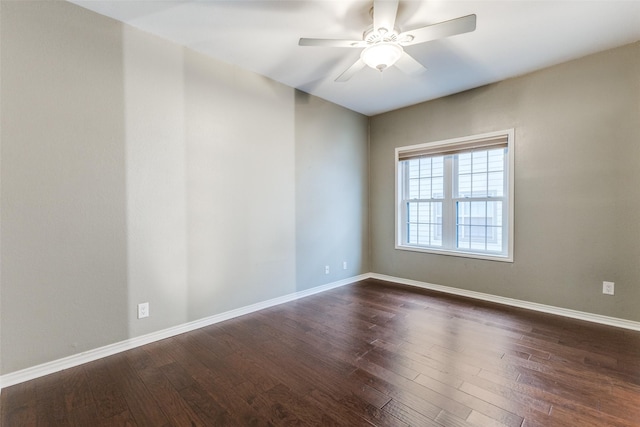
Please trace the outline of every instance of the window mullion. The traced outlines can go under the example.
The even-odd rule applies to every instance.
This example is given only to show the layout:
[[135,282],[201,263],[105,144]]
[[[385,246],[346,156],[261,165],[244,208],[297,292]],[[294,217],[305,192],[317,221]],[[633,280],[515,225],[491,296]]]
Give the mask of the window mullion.
[[404,215],[403,219],[404,223],[403,229],[404,237],[404,242],[409,242],[410,237],[409,226],[410,219],[409,218],[409,212],[410,192],[410,168],[409,163],[405,163],[403,171],[404,177],[405,187],[404,191],[405,196],[405,200],[403,204],[404,210],[403,215]]
[[443,178],[444,184],[443,217],[442,223],[443,233],[443,248],[448,249],[455,249],[456,243],[455,234],[456,236],[456,218],[455,205],[453,200],[454,184],[454,165],[453,156],[450,155],[445,157]]
[[408,198],[409,190],[408,192],[409,180],[408,165],[405,161],[400,164],[401,169],[398,174],[401,178],[402,183],[400,192],[401,192],[398,210],[398,215],[400,216],[397,227],[399,228],[400,238],[400,244],[406,244],[409,240],[408,224],[409,220],[408,215]]

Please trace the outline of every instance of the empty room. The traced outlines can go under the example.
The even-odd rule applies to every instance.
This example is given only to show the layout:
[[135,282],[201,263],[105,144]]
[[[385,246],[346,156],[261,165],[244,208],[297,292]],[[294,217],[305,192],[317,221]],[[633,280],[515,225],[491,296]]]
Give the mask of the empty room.
[[0,426],[246,426],[250,425],[435,426],[640,426],[640,1],[426,0],[0,0]]

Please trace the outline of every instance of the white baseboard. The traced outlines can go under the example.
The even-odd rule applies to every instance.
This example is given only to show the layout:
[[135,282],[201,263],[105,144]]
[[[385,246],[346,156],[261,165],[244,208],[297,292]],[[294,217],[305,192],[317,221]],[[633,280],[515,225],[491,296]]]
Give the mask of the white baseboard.
[[157,341],[247,314],[339,287],[346,285],[368,278],[369,274],[363,274],[306,290],[289,294],[194,321],[145,335],[128,339],[123,341],[56,360],[0,376],[0,391],[4,388],[89,362]]
[[369,273],[367,277],[436,291],[510,306],[577,319],[636,331],[640,331],[640,322],[600,315],[536,303],[493,295],[445,286],[430,283],[373,273]]
[[359,281],[370,278],[402,284],[495,303],[602,324],[631,330],[640,331],[640,322],[633,321],[562,308],[450,287],[374,273],[367,273],[327,284],[303,291],[293,293],[226,312],[145,335],[84,352],[0,376],[0,391],[4,388],[99,359],[147,344],[257,311],[299,299]]

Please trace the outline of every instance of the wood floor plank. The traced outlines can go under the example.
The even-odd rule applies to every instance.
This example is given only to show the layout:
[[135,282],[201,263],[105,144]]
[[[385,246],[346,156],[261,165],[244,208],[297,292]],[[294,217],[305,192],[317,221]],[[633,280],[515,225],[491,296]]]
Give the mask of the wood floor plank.
[[128,406],[125,398],[121,390],[114,383],[109,383],[95,382],[96,385],[92,388],[95,404],[96,413],[103,418],[111,418],[128,411]]
[[93,404],[93,395],[89,386],[88,379],[85,370],[81,367],[76,367],[68,370],[62,378],[62,382],[63,394],[65,398],[65,403],[67,412],[70,413],[76,409],[85,407]]
[[172,385],[159,368],[148,369],[140,373],[140,377],[145,385],[163,411],[173,424],[189,426],[205,426],[206,424],[184,399],[180,394]]
[[65,374],[65,371],[54,373],[41,378],[38,382],[36,393],[37,397],[36,408],[38,424],[52,426],[60,425],[61,426],[69,424],[67,408],[65,402],[65,396],[61,389],[62,378]]
[[248,381],[239,385],[235,389],[239,396],[261,416],[268,420],[270,424],[278,426],[283,425],[305,425],[299,414],[295,413],[292,408],[283,402],[275,401],[268,395],[256,389],[254,385]]
[[[284,383],[287,387],[304,396],[314,389],[314,384],[300,369],[296,369],[298,362],[295,356],[288,351],[282,351],[282,346],[268,345],[263,343],[259,346],[255,343],[253,349],[258,351],[251,355],[260,365],[267,374],[277,379],[279,383]],[[250,379],[243,376],[245,382],[255,382]],[[227,357],[233,357],[232,354]]]
[[487,399],[474,396],[464,392],[456,388],[451,385],[442,383],[429,378],[425,376],[420,376],[417,383],[442,395],[447,396],[475,411],[487,416],[503,425],[513,427],[520,427],[523,421],[523,417],[514,413],[508,408],[497,406],[487,401]]
[[[342,360],[334,360],[329,365],[325,358],[318,358],[314,353],[299,349],[295,344],[289,348],[286,354],[273,353],[273,348],[277,349],[282,348],[281,346],[269,347],[274,343],[264,343],[263,354],[273,354],[273,358],[270,362],[274,363],[279,360],[286,360],[286,371],[290,378],[292,372],[304,379],[307,387],[318,387],[336,397],[353,394],[357,398],[377,408],[381,408],[388,402],[390,398],[365,384],[355,381],[346,379],[349,373],[355,369],[354,367],[347,368]],[[290,379],[281,375],[277,376],[286,384],[291,384]],[[254,365],[267,366],[269,362],[255,360]],[[294,385],[300,380],[296,379]],[[281,372],[285,370],[280,368]]]
[[253,410],[249,403],[240,397],[236,388],[230,383],[226,382],[224,377],[215,377],[210,373],[206,374],[199,374],[195,378],[200,387],[208,393],[209,398],[216,402],[219,406],[223,408],[236,419],[239,421],[237,425],[246,426],[270,426],[274,424],[260,414]]
[[204,424],[208,426],[233,426],[240,425],[240,420],[217,402],[215,399],[212,399],[205,389],[200,386],[197,382],[190,383],[190,385],[179,390],[179,394]]
[[[13,425],[17,426],[24,425],[35,425],[38,419],[36,385],[33,381],[15,385],[10,388],[11,393],[3,392],[0,396],[0,416],[3,416],[0,420],[0,425]],[[43,382],[47,378],[43,377]]]
[[459,389],[464,392],[510,412],[518,414],[524,418],[539,418],[540,415],[548,415],[552,407],[549,403],[540,401],[526,396],[522,396],[513,390],[508,394],[499,395],[490,391],[491,387],[484,383],[482,387],[465,381]]
[[561,427],[640,426],[640,333],[396,284],[370,279],[233,319],[4,389],[0,397],[0,423],[3,427],[42,426],[266,426],[297,425],[479,427]]
[[398,418],[386,411],[378,408],[352,396],[348,396],[341,399],[340,402],[346,408],[358,413],[369,423],[379,427],[402,427],[409,426],[409,424]]
[[[372,387],[382,390],[394,400],[402,404],[431,419],[435,419],[442,410],[438,396],[434,399],[432,395],[416,395],[377,378],[375,379],[369,373],[365,371],[358,370],[351,375],[350,378],[367,379]],[[454,410],[459,410],[460,415],[466,418],[471,411],[467,408],[460,406],[454,408]]]
[[175,361],[170,355],[170,353],[166,350],[171,347],[171,339],[166,339],[160,341],[154,342],[142,347],[135,348],[127,353],[134,367],[139,370],[144,368],[141,366],[136,366],[136,363],[145,365],[143,366],[155,368],[160,367]]
[[264,393],[274,404],[286,408],[296,414],[296,416],[304,425],[333,426],[341,426],[346,424],[340,422],[329,414],[324,410],[316,406],[307,399],[306,396],[301,396],[293,392],[287,387],[280,383]]
[[153,395],[143,383],[137,372],[129,362],[126,353],[121,353],[104,359],[105,364],[115,383],[121,391],[132,415],[139,426],[167,426],[171,425],[170,421],[163,409],[154,398]]
[[421,408],[425,407],[430,408],[434,407],[438,410],[444,409],[462,418],[466,418],[472,410],[465,405],[452,399],[447,396],[441,395],[436,392],[388,371],[374,364],[364,361],[360,363],[361,368],[352,375],[367,381],[373,387],[379,390],[393,398],[412,407],[419,407],[418,412],[425,413]]
[[568,426],[573,425],[583,427],[600,427],[604,426],[611,427],[637,427],[640,422],[637,418],[623,419],[600,413],[594,413],[590,411],[572,410],[561,407],[554,407],[551,414],[549,425],[555,425]]
[[[307,399],[315,403],[319,407],[347,426],[371,426],[375,425],[365,419],[360,410],[346,410],[344,404],[321,390],[312,390],[312,392],[307,395]],[[361,401],[363,406],[367,405],[365,401]]]
[[426,416],[414,409],[392,398],[382,409],[386,412],[409,425],[413,426],[436,427],[441,427],[441,424],[433,419]]
[[362,337],[354,337],[353,334],[347,333],[335,328],[328,322],[324,322],[322,317],[315,318],[306,316],[308,312],[291,314],[286,312],[282,314],[288,319],[303,320],[308,322],[312,328],[303,334],[299,334],[296,330],[291,330],[288,325],[274,316],[263,316],[263,321],[267,324],[279,330],[284,334],[290,334],[315,349],[315,352],[332,354],[336,359],[344,356],[350,361],[353,357],[358,357],[370,350],[372,347],[368,341]]

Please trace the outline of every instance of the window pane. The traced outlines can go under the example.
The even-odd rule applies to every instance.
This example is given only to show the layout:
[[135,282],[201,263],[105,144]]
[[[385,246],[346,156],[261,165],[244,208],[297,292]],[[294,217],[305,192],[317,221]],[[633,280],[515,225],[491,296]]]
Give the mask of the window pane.
[[414,159],[408,160],[403,162],[407,171],[407,183],[404,198],[409,200],[418,199],[422,200],[436,198],[441,200],[444,196],[444,180],[443,176],[444,170],[444,156],[439,157]]
[[435,177],[432,181],[432,192],[430,196],[435,199],[440,199],[444,198],[444,185],[443,178],[441,177]]
[[[457,239],[457,247],[463,249],[474,249],[483,250],[487,249],[486,244],[487,236],[491,236],[495,240],[498,238],[488,232],[488,226],[494,224],[497,219],[495,211],[501,206],[501,202],[494,202],[477,201],[473,202],[457,202],[457,230],[458,234]],[[491,233],[495,233],[494,227],[491,227]]]
[[499,226],[503,226],[502,205],[502,201],[497,201],[495,202],[487,202],[487,225]]
[[417,231],[416,227],[409,227],[408,232],[408,242],[406,243],[413,244],[417,244]]
[[470,249],[470,236],[469,227],[464,225],[458,225],[457,228],[457,248],[464,249]]
[[417,224],[416,226],[418,230],[418,239],[417,244],[420,245],[428,245],[429,239],[429,226],[424,224]]
[[495,197],[502,197],[504,194],[504,172],[490,172],[488,175],[488,195]]
[[435,157],[431,158],[432,160],[432,176],[435,177],[442,177],[444,174],[444,156],[438,156],[440,157]]
[[407,203],[407,212],[408,222],[417,222],[418,215],[418,211],[415,203],[408,202],[410,203]]
[[407,205],[407,228],[407,243],[422,246],[442,246],[442,202],[408,202]]
[[466,174],[464,175],[459,175],[458,180],[458,191],[457,198],[471,197],[471,174]]
[[430,237],[429,246],[442,246],[442,202],[431,202],[430,221]]
[[418,218],[417,222],[422,223],[427,223],[429,222],[430,214],[430,203],[418,203]]
[[480,226],[470,226],[470,245],[471,249],[485,250],[486,246],[486,227]]
[[[504,194],[504,173],[503,169],[504,159],[504,149],[487,151],[477,151],[470,153],[463,153],[455,155],[454,159],[457,161],[457,171],[456,181],[457,194],[454,196],[458,198],[471,197],[502,197]],[[487,173],[488,169],[492,172]]]
[[473,151],[472,154],[472,173],[485,172],[487,171],[488,153],[487,151]]
[[426,199],[431,198],[431,178],[422,178],[420,181],[420,185],[419,198],[422,199]]
[[419,196],[420,181],[417,179],[409,179],[408,189],[408,193],[407,198],[410,199],[417,199]]
[[419,159],[420,169],[419,175],[423,178],[426,178],[431,176],[431,158],[421,158],[423,159]]
[[485,173],[481,173],[475,174],[475,172],[472,176],[472,197],[487,197],[487,176]]
[[488,202],[482,201],[457,202],[457,234],[456,238],[457,244],[457,248],[485,251],[491,251],[502,252],[503,248],[502,242],[503,232],[502,201],[490,201]]
[[430,245],[431,246],[442,246],[442,225],[440,224],[431,224]]
[[486,217],[486,210],[487,202],[471,202],[471,214],[469,224],[474,225],[479,225],[483,226],[487,224]]
[[487,250],[499,252],[502,252],[503,248],[502,241],[503,236],[503,232],[502,227],[489,227],[487,233]]
[[470,174],[471,172],[471,153],[463,153],[456,155],[458,163],[458,173],[461,174]]
[[410,179],[414,179],[419,178],[420,166],[420,160],[418,159],[412,159],[414,160],[409,160],[405,161],[405,164],[408,170],[409,177]]
[[505,149],[503,148],[489,151],[488,156],[488,171],[504,171],[504,161]]
[[457,202],[457,225],[465,225],[469,224],[470,212],[470,202]]

